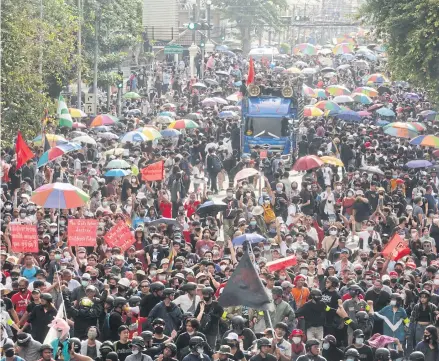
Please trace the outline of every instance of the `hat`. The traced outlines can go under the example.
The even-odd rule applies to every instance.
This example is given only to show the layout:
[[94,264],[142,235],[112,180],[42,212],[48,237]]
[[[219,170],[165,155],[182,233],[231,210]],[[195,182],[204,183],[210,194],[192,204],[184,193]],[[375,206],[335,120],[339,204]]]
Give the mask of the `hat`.
[[91,278],[90,274],[86,273],[84,273],[81,278],[83,280],[90,280]]
[[118,285],[125,286],[123,287],[129,288],[130,286],[130,281],[126,278],[122,278],[118,281]]
[[398,277],[398,273],[394,271],[390,271],[392,272],[389,272],[389,276],[392,277]]
[[342,249],[341,252],[342,254],[345,253],[349,254],[349,250],[346,248]]
[[221,345],[218,351],[219,354],[229,355],[227,356],[233,357],[233,355],[231,353],[231,347],[227,345]]
[[356,193],[356,195],[360,196],[364,195],[363,191],[362,190],[358,190],[354,193]]
[[293,288],[293,284],[292,286],[291,282],[287,281],[284,281],[281,283],[281,287],[284,288]]
[[169,264],[169,259],[168,258],[164,258],[163,260],[162,258],[160,265],[167,264]]
[[225,340],[230,340],[239,341],[239,337],[238,334],[234,333],[235,332],[230,332],[225,338]]
[[262,206],[255,206],[252,210],[252,215],[257,216],[262,215],[264,212],[264,210]]

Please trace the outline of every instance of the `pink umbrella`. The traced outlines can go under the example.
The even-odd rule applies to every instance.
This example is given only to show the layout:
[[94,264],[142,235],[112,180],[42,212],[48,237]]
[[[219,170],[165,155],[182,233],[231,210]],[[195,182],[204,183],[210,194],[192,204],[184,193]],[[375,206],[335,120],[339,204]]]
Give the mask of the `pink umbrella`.
[[362,117],[366,117],[371,116],[371,113],[367,111],[360,111],[356,112]]
[[253,168],[244,168],[235,175],[234,182],[236,183],[241,180],[244,179],[248,178],[255,175],[259,174],[259,171]]
[[85,124],[78,122],[74,122],[72,126],[74,128],[79,129],[83,129],[87,127]]
[[308,156],[305,156],[298,159],[297,160],[294,164],[293,168],[291,169],[298,171],[304,171],[322,166],[324,163],[319,157],[312,155]]

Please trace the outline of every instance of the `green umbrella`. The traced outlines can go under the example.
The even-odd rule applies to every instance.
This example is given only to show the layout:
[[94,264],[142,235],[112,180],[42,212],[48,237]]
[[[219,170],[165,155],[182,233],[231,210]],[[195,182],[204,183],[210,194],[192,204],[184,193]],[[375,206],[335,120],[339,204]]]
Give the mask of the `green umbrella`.
[[127,92],[129,93],[125,93],[123,96],[124,99],[140,99],[141,97],[138,93],[134,92]]

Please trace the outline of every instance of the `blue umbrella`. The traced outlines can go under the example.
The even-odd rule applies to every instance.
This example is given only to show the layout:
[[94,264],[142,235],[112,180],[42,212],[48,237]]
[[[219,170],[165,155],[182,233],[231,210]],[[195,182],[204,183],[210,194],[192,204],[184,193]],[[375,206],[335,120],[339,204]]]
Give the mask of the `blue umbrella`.
[[238,116],[238,114],[236,112],[232,111],[224,111],[219,113],[219,118],[234,118]]
[[413,160],[406,163],[406,166],[410,168],[424,168],[429,167],[433,165],[432,163],[426,160],[418,159],[420,160]]
[[390,124],[390,122],[383,120],[379,119],[376,123],[377,126],[381,126],[382,127],[388,124]]
[[106,177],[121,177],[126,176],[131,174],[131,172],[130,170],[122,169],[112,169],[108,171],[103,175]]
[[167,137],[177,137],[182,133],[176,129],[165,129],[160,132],[162,136],[166,138]]
[[248,233],[240,236],[236,237],[232,240],[232,242],[234,246],[238,246],[242,245],[245,241],[247,241],[252,244],[262,242],[266,242],[266,238],[258,234],[252,233]]
[[226,51],[230,50],[228,49],[230,48],[226,45],[218,45],[216,48],[216,50],[221,52]]
[[381,108],[376,111],[376,112],[382,116],[391,117],[395,117],[395,113],[390,109],[386,108]]
[[227,55],[232,57],[236,57],[236,54],[231,51],[227,50],[222,52]]
[[346,111],[339,112],[336,116],[338,119],[350,122],[361,122],[361,117],[357,112],[350,110],[344,110]]

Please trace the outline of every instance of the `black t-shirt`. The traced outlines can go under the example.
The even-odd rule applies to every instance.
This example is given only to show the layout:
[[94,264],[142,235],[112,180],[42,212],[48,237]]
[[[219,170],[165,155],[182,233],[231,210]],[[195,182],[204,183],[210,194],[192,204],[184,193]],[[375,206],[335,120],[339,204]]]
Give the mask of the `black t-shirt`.
[[333,291],[325,290],[322,294],[322,300],[325,304],[331,308],[331,310],[325,313],[326,317],[326,326],[333,327],[334,325],[334,321],[336,317],[336,311],[335,311],[338,307],[338,299],[340,299],[340,297],[337,291]]
[[369,219],[370,215],[370,207],[368,203],[358,200],[357,199],[354,203],[353,208],[355,211],[355,221],[358,222],[362,222]]
[[166,255],[161,245],[153,246],[154,245],[149,245],[144,248],[144,252],[149,254],[151,262],[157,265],[159,265],[161,261]]
[[236,217],[238,206],[238,200],[234,198],[230,199],[228,198],[224,198],[222,201],[227,204],[227,209],[223,211],[223,215],[224,219],[233,219]]
[[[204,312],[200,324],[200,331],[206,335],[214,335],[218,334],[219,320],[224,312],[223,308],[219,305],[217,301],[212,301],[212,304],[205,304]],[[200,302],[197,306],[194,317],[198,316],[200,312]]]
[[378,205],[378,194],[376,191],[372,191],[370,190],[366,192],[366,197],[369,201],[369,204],[372,210],[375,211]]
[[277,358],[274,356],[270,354],[267,354],[265,358],[260,354],[258,354],[256,355],[251,357],[250,360],[251,361],[277,361]]
[[115,351],[118,355],[118,357],[119,361],[125,361],[126,357],[132,354],[131,347],[131,342],[124,344],[119,341],[117,341],[114,343]]
[[[277,216],[279,216],[278,212],[282,212],[287,210],[287,200],[288,200],[286,195],[284,192],[278,193],[277,191],[273,194],[275,195],[275,199],[274,210]],[[285,202],[280,201],[283,199]]]
[[154,336],[152,339],[153,343],[153,345],[156,345],[164,343],[165,341],[169,339],[169,337],[165,335],[163,335],[163,338],[158,338]]

